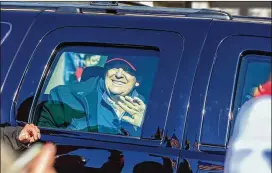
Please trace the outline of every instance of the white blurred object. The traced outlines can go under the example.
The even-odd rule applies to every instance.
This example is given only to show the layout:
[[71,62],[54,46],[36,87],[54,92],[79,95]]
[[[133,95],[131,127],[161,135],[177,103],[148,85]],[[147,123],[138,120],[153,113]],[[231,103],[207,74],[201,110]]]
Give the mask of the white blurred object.
[[6,144],[2,142],[1,143],[1,173],[21,173],[26,171],[22,171],[40,152],[42,148],[42,144],[38,143],[35,143],[31,148],[27,150],[22,154],[18,157],[18,155],[13,151],[11,147]]
[[15,161],[16,156],[14,152],[12,152],[12,150],[9,146],[5,144],[1,141],[1,149],[0,147],[1,155],[1,173],[8,173],[9,171],[9,169],[14,161]]
[[225,173],[271,173],[271,157],[266,157],[265,153],[271,153],[271,96],[263,96],[251,99],[243,105],[239,112],[235,123],[232,137],[231,137],[227,152],[225,164]]
[[153,1],[141,1],[138,3],[152,7],[154,6],[154,5]]
[[217,10],[224,11],[232,15],[240,15],[240,8],[220,8],[214,7],[216,8],[212,8],[210,9]]
[[251,8],[249,9],[248,10],[248,15],[251,16],[266,17],[270,17],[271,19],[271,9],[269,8]]
[[201,1],[203,2],[196,1],[198,2],[192,2],[191,5],[192,8],[200,9],[205,8],[209,8],[210,7],[209,2]]

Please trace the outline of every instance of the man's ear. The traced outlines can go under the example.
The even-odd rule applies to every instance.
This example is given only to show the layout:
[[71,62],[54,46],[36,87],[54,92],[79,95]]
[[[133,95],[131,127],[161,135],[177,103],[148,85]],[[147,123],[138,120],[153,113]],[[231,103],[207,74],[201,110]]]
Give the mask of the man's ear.
[[136,88],[137,87],[140,85],[137,81],[135,84]]

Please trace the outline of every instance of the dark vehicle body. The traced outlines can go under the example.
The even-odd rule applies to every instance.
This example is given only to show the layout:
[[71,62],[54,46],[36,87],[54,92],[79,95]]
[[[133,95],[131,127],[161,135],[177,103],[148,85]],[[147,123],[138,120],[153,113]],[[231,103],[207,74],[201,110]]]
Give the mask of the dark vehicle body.
[[140,139],[96,133],[88,133],[41,127],[41,142],[55,142],[58,148],[56,167],[59,172],[181,172],[224,172],[224,160],[228,142],[237,110],[235,106],[235,101],[241,67],[243,57],[252,55],[271,60],[271,19],[240,17],[232,17],[224,12],[212,11],[202,11],[183,9],[170,10],[162,8],[111,6],[67,6],[59,7],[52,5],[13,3],[1,3],[1,123],[9,123],[13,126],[36,122],[30,117],[37,102],[37,96],[52,63],[52,58],[57,52],[59,46],[87,44],[134,45],[140,48],[155,47],[160,50],[159,58],[164,64],[157,70],[166,77],[159,76],[153,87],[151,95],[152,101],[148,102],[147,118],[145,118],[142,133]]

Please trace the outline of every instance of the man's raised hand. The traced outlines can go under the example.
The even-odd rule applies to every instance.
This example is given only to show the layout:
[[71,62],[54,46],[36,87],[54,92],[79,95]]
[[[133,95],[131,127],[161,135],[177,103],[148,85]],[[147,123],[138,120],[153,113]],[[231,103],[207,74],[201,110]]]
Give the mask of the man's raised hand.
[[133,97],[125,96],[126,97],[120,96],[120,101],[117,102],[118,105],[125,111],[129,113],[132,117],[127,116],[123,116],[122,118],[125,122],[126,121],[135,126],[140,127],[143,119],[144,114],[146,109],[146,105],[145,104],[142,100],[137,97],[131,98]]

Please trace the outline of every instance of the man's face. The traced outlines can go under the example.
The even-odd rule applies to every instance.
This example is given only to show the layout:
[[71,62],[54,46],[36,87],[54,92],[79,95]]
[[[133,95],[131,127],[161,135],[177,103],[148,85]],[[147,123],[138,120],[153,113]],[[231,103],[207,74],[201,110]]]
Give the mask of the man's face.
[[107,71],[105,78],[105,84],[107,91],[111,94],[116,95],[120,95],[124,96],[129,94],[132,90],[136,84],[136,77],[123,70],[122,68],[112,68]]

